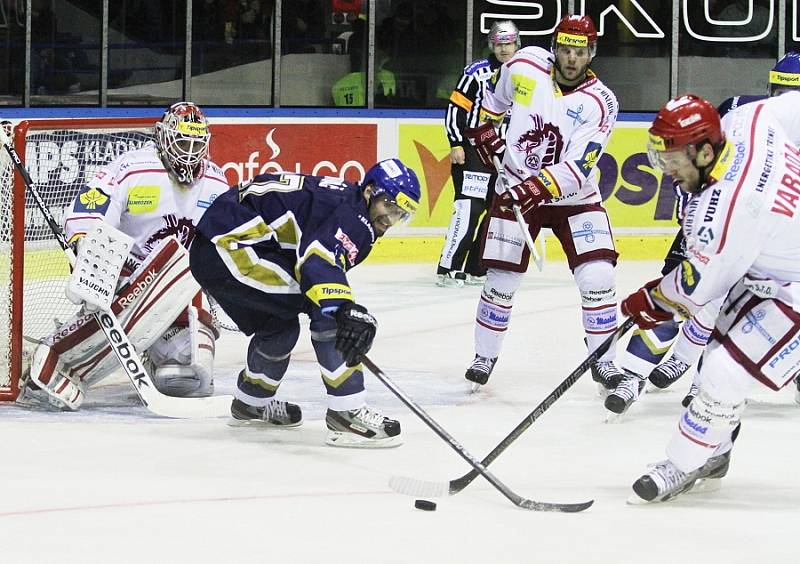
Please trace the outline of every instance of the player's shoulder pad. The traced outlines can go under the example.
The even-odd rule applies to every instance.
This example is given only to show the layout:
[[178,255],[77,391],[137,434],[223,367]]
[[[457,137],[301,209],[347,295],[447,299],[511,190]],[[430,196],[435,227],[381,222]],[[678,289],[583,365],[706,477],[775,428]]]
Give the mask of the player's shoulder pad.
[[616,96],[613,91],[598,78],[585,91],[592,94],[600,99],[605,110],[606,116],[618,114],[619,108],[619,104]]
[[507,64],[507,65],[511,66],[515,61],[526,60],[535,64],[536,67],[548,73],[553,61],[553,56],[549,51],[540,47],[532,46],[528,47],[525,47],[517,51]]
[[135,170],[152,170],[165,169],[155,145],[148,144],[140,148],[128,151],[120,155],[113,161],[105,166],[112,171],[115,169],[122,175]]
[[464,75],[470,75],[474,74],[481,69],[488,67],[490,63],[488,59],[484,58],[485,59],[479,59],[474,61],[464,68]]
[[728,113],[745,104],[765,99],[767,95],[737,95],[727,99],[720,104],[717,109],[720,117],[724,117]]

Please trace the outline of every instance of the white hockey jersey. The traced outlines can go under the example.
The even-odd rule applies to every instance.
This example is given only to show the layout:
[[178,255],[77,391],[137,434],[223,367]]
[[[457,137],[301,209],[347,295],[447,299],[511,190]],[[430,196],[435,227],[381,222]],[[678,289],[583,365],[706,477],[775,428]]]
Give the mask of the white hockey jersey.
[[167,171],[160,158],[155,144],[150,143],[140,149],[127,152],[99,170],[75,198],[64,219],[65,234],[70,242],[92,230],[96,221],[103,220],[134,238],[134,244],[126,271],[135,268],[136,262],[144,259],[161,239],[175,235],[187,249],[194,236],[195,227],[205,211],[218,196],[230,188],[221,169],[208,160],[204,175],[190,187],[179,185]]
[[[618,115],[618,103],[614,94],[590,70],[587,80],[568,93],[563,93],[554,79],[553,54],[539,47],[528,47],[518,51],[510,60],[501,67],[494,88],[487,89],[481,108],[490,119],[497,120],[510,109],[512,113],[506,136],[506,149],[503,159],[503,165],[511,183],[516,184],[536,174],[556,197],[547,205],[571,205],[602,202],[595,167],[606,145]],[[497,193],[504,191],[499,181],[496,187]]]
[[797,209],[800,198],[800,148],[794,142],[800,141],[800,92],[790,92],[779,96],[743,105],[725,116],[721,124],[727,140],[706,187],[689,202],[683,224],[689,258],[665,277],[652,294],[659,304],[687,318],[711,300],[724,296],[735,283],[744,277],[750,278],[765,292],[800,311],[800,214]]

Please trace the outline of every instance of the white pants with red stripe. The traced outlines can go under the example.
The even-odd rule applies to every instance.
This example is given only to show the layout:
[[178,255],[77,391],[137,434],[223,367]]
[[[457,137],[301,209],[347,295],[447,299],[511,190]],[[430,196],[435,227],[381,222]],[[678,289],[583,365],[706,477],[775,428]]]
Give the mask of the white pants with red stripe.
[[667,448],[667,456],[677,467],[686,472],[699,468],[712,456],[722,454],[731,448],[731,435],[740,420],[748,393],[757,382],[777,391],[789,384],[798,373],[800,366],[800,314],[791,307],[790,285],[783,285],[777,298],[767,298],[753,294],[743,283],[738,283],[728,294],[717,319],[712,336],[704,353],[702,366],[697,379],[700,391],[681,417]]
[[[613,266],[611,262],[606,260],[595,260],[577,266],[573,272],[581,296],[582,306],[582,318],[588,350],[592,351],[617,329],[617,316]],[[475,335],[475,351],[480,357],[495,358],[499,356],[504,336],[508,328],[515,295],[520,285],[524,274],[490,267],[479,302],[476,316]],[[611,347],[600,360],[613,360],[615,356],[615,347]],[[546,320],[537,319],[537,327],[546,326]],[[547,332],[543,331],[540,339],[546,340],[550,338]]]

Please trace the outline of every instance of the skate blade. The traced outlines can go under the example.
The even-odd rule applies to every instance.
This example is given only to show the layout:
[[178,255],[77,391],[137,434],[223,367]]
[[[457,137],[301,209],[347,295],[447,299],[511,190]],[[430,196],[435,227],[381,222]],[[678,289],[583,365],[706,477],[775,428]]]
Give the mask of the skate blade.
[[473,383],[471,387],[471,392],[469,393],[473,394],[477,393],[482,387],[482,385],[477,383]]
[[302,418],[298,423],[284,424],[276,424],[266,421],[258,419],[247,419],[243,420],[230,417],[228,418],[227,425],[231,427],[243,427],[264,428],[287,429],[295,428],[301,426],[303,422]]
[[325,440],[326,445],[342,448],[359,448],[363,449],[386,448],[392,448],[397,447],[403,444],[403,440],[401,435],[379,439],[371,439],[365,438],[350,432],[330,431]]
[[705,478],[697,481],[695,485],[686,493],[693,494],[712,493],[720,490],[722,479],[720,478]]
[[650,505],[656,501],[650,502],[641,498],[635,493],[631,493],[626,500],[626,505],[637,506]]
[[627,419],[626,417],[627,411],[623,412],[624,413],[618,414],[614,413],[607,410],[605,418],[604,423],[609,424],[618,424],[622,423]]

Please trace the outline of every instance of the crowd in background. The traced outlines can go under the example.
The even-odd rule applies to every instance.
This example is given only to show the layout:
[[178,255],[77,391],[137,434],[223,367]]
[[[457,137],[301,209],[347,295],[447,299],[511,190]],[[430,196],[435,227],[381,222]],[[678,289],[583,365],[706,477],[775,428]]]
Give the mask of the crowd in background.
[[[278,15],[275,0],[165,0],[157,3],[140,0],[118,0],[109,3],[107,87],[115,103],[164,104],[186,79],[186,12],[191,2],[191,75],[193,79],[229,69],[239,69],[240,76],[263,75],[263,92],[272,90],[272,60],[279,40],[281,57],[292,61],[283,71],[291,74],[298,65],[292,57],[305,57],[304,72],[317,73],[328,83],[324,93],[311,101],[288,90],[280,93],[281,106],[304,105],[365,107],[367,103],[366,80],[368,45],[368,21],[375,21],[375,107],[445,108],[452,85],[468,61],[488,54],[483,38],[492,20],[482,18],[482,14],[521,8],[501,7],[486,0],[474,0],[472,53],[466,53],[466,0],[388,0],[375,3],[375,14],[370,15],[368,0],[283,0]],[[101,47],[102,3],[92,0],[32,0],[31,26],[30,89],[32,105],[98,104],[101,81]],[[773,59],[778,56],[777,33],[779,17],[769,0],[713,1],[687,4],[687,17],[681,20],[679,55]],[[624,2],[619,9],[632,25],[648,31],[653,23],[666,33],[664,38],[637,36],[614,14],[607,15],[600,46],[605,57],[647,57],[668,61],[671,53],[672,2],[638,9]],[[0,39],[6,47],[0,56],[0,104],[21,105],[25,72],[25,0],[0,0]],[[521,23],[523,45],[546,46],[549,34],[526,33],[526,29],[557,18],[556,3],[543,3],[538,21],[508,15]],[[692,35],[756,37],[772,23],[769,33],[754,41],[725,41],[712,44],[693,40],[682,20],[691,21]],[[668,92],[658,92],[651,103],[645,94],[636,107],[622,107],[629,111],[652,111]],[[654,80],[669,88],[668,66],[661,65]],[[590,16],[598,19],[603,2],[586,6]],[[254,97],[252,104],[271,105],[274,96]],[[796,48],[787,26],[785,51]],[[742,25],[714,26],[710,21],[740,21]],[[169,81],[178,81],[172,90],[151,88]],[[276,16],[280,15],[280,37],[275,37]]]

